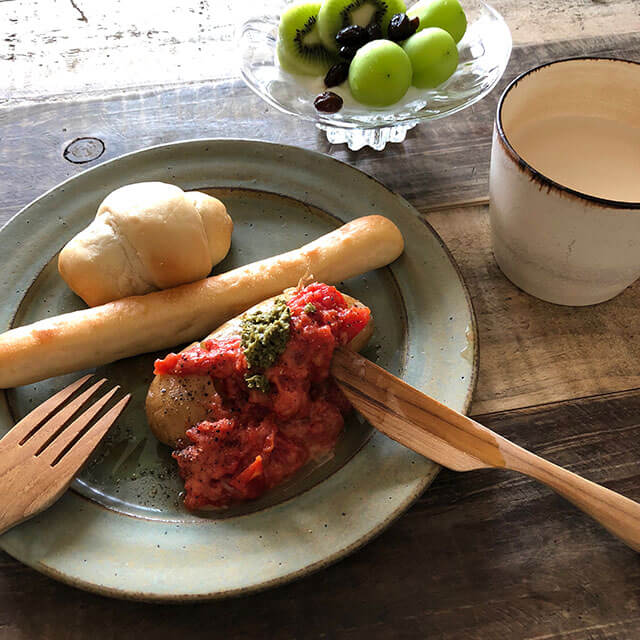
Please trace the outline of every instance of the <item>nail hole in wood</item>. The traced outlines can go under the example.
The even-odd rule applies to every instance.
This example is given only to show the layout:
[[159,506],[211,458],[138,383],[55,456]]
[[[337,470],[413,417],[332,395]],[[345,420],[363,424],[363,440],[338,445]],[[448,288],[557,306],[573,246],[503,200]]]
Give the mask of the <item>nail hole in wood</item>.
[[81,137],[73,140],[67,145],[63,152],[63,157],[70,162],[76,164],[86,163],[94,160],[100,157],[105,152],[105,146],[102,140],[94,137]]

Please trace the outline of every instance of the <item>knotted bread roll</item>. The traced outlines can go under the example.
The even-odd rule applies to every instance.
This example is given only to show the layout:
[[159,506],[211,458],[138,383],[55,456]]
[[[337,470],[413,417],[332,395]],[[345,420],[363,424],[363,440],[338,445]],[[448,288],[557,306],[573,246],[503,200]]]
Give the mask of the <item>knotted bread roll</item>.
[[59,255],[58,266],[60,274],[72,290],[91,307],[133,295],[138,295],[202,279],[226,256],[230,246],[233,224],[222,202],[202,192],[185,192],[176,186],[159,182],[144,182],[121,187],[106,197],[99,207],[94,221],[67,243]]

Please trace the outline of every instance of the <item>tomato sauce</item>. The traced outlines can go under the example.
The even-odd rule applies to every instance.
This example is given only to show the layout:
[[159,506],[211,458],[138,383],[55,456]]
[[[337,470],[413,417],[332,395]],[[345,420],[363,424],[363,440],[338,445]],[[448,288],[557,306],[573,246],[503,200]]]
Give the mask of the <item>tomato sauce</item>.
[[185,484],[185,504],[190,510],[209,506],[219,508],[258,497],[290,476],[307,462],[332,452],[351,406],[328,373],[335,346],[346,344],[366,326],[370,317],[369,308],[349,308],[344,298],[334,287],[316,283],[297,291],[287,303],[290,313],[289,339],[284,350],[274,363],[263,372],[268,382],[268,392],[248,388],[245,377],[250,370],[239,336],[208,340],[179,355],[171,354],[155,363],[155,374],[202,375],[213,378],[217,392],[210,407],[208,419],[193,426],[186,433],[186,438],[173,453]]

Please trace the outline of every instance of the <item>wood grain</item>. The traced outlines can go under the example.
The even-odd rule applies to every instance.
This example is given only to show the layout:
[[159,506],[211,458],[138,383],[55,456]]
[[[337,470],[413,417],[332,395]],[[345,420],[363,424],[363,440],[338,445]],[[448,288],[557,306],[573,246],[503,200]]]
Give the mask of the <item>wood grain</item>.
[[[96,420],[98,414],[118,390],[117,386],[87,407],[87,402],[107,379],[102,379],[70,401],[66,402],[91,376],[85,376],[70,385],[37,407],[15,425],[0,441],[0,534],[43,511],[59,500],[95,448],[130,400],[129,393]],[[82,414],[70,423],[71,418],[81,410]]]
[[[289,0],[266,0],[260,3],[225,0],[156,0],[150,12],[146,3],[115,0],[92,2],[85,0],[14,0],[0,3],[0,24],[6,25],[0,43],[0,100],[15,102],[70,94],[80,98],[86,93],[229,79],[236,76],[235,26],[256,14],[274,13]],[[506,17],[516,44],[547,42],[568,37],[584,37],[640,31],[640,8],[635,0],[565,0],[560,4],[555,0],[493,0],[492,4]]]
[[418,390],[357,353],[339,347],[334,353],[331,365],[331,373],[354,408],[375,427],[391,439],[449,469],[462,472],[494,467],[505,467],[505,461],[501,446],[501,437]]
[[[7,176],[13,188],[0,190],[0,223],[45,190],[91,166],[145,146],[193,138],[216,137],[255,138],[319,150],[351,164],[373,176],[408,199],[422,212],[485,199],[488,193],[488,170],[492,129],[496,104],[501,91],[513,78],[533,66],[558,58],[581,55],[606,55],[640,60],[640,33],[570,40],[515,48],[504,77],[492,94],[472,107],[453,116],[414,128],[402,145],[390,144],[382,153],[367,149],[352,153],[343,145],[330,145],[322,133],[308,123],[280,113],[265,104],[238,80],[135,91],[100,98],[32,104],[1,110],[0,130],[3,152],[0,156],[0,175]],[[84,164],[74,164],[63,159],[63,151],[72,140],[89,135],[104,142],[105,150],[98,160]],[[169,168],[166,180],[172,180]],[[29,180],[19,178],[28,174]]]
[[458,262],[471,294],[479,325],[480,371],[471,413],[478,414],[629,389],[640,388],[640,312],[640,281],[634,284],[613,300],[596,306],[575,308],[558,306],[538,300],[521,291],[503,276],[492,255],[489,234],[488,206],[476,206],[429,213],[426,218],[440,234]]
[[[171,606],[117,602],[60,585],[0,553],[0,636],[4,640],[50,639],[81,640],[93,637],[108,640],[152,637],[156,640],[174,640],[177,632],[189,638],[224,638],[228,640],[267,638],[271,640],[427,638],[441,640],[636,640],[640,621],[640,557],[545,487],[512,472],[490,470],[464,473],[442,471],[428,492],[380,537],[341,563],[287,586],[248,597],[199,605]],[[477,417],[496,432],[556,463],[637,500],[640,496],[640,391]]]
[[469,471],[487,468],[498,468],[517,471],[550,487],[590,516],[634,550],[640,553],[640,504],[548,461],[515,444],[479,423],[431,398],[357,353],[340,347],[334,354],[331,369],[340,387],[355,409],[374,426],[388,437],[454,471]]
[[[319,149],[364,170],[404,195],[429,218],[454,252],[472,292],[480,323],[481,370],[474,412],[478,420],[517,443],[636,500],[640,498],[640,390],[574,401],[574,397],[638,387],[638,283],[612,302],[590,309],[568,310],[532,300],[503,279],[490,255],[485,208],[456,209],[456,203],[482,203],[486,198],[491,126],[499,89],[522,70],[558,57],[600,54],[640,59],[640,4],[635,0],[495,0],[511,27],[516,43],[536,43],[516,48],[502,84],[490,97],[456,116],[413,129],[404,145],[391,145],[382,153],[333,147],[312,127],[273,111],[230,76],[229,1],[187,0],[179,3],[157,2],[158,11],[142,13],[144,3],[28,0],[0,1],[0,17],[7,33],[0,40],[0,181],[0,224],[40,193],[97,162],[75,165],[63,160],[63,150],[76,137],[95,136],[106,144],[98,163],[147,145],[194,137],[251,137]],[[180,635],[234,640],[310,638],[431,638],[445,640],[637,640],[640,623],[640,558],[552,493],[529,480],[502,471],[444,472],[411,510],[378,539],[338,565],[280,589],[226,602],[173,607],[116,602],[60,585],[0,553],[0,639],[171,638]],[[522,409],[517,407],[555,400],[564,402]],[[502,414],[477,415],[511,408]]]

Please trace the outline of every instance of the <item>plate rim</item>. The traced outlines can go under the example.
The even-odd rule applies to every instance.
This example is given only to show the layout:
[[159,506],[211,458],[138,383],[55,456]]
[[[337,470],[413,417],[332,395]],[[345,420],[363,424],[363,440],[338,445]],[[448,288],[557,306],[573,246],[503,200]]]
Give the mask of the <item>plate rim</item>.
[[[421,480],[415,490],[384,519],[357,540],[313,563],[262,583],[206,593],[159,594],[152,592],[138,592],[125,588],[117,589],[63,573],[38,561],[26,561],[13,555],[3,544],[3,536],[0,536],[0,548],[14,559],[59,582],[93,593],[118,599],[159,603],[180,603],[219,600],[260,592],[292,582],[334,564],[375,539],[408,510],[432,483],[442,467],[432,461],[434,466],[431,472]],[[288,151],[294,151],[321,157],[338,165],[345,166],[370,180],[404,204],[427,229],[443,251],[454,271],[462,289],[470,316],[470,324],[467,331],[473,349],[470,378],[463,405],[463,413],[468,414],[477,385],[480,351],[477,315],[470,292],[455,258],[437,231],[408,200],[375,177],[349,163],[338,159],[325,152],[300,146],[286,144],[253,138],[217,137],[213,138],[191,138],[143,147],[117,156],[85,169],[60,182],[33,199],[7,220],[0,228],[0,234],[15,220],[30,208],[79,177],[93,172],[107,165],[113,165],[125,159],[157,150],[169,150],[190,144],[226,144],[241,143]],[[72,490],[73,495],[108,512],[113,511]],[[119,516],[133,517],[126,514],[117,512]],[[26,289],[21,295],[21,300],[26,293]],[[2,390],[5,399],[7,390]]]

